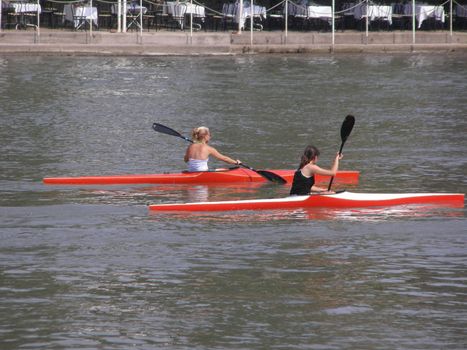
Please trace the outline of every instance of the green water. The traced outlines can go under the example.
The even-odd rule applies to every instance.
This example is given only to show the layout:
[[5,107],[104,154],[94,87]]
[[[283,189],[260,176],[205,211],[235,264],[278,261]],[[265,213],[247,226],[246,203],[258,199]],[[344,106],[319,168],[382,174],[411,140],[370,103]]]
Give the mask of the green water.
[[[310,210],[173,215],[148,213],[147,203],[280,197],[287,194],[288,188],[274,185],[168,186],[158,185],[70,187],[44,186],[40,180],[47,176],[92,175],[182,171],[185,141],[153,132],[152,122],[165,124],[188,136],[192,127],[209,125],[213,135],[212,144],[222,152],[257,168],[295,168],[304,147],[311,142],[321,149],[320,165],[328,167],[340,144],[339,128],[346,114],[354,114],[357,121],[344,150],[341,168],[362,172],[358,186],[335,186],[365,192],[467,192],[466,98],[467,64],[465,54],[413,54],[364,55],[121,58],[21,57],[0,57],[0,349],[379,349],[464,349],[467,342],[467,294],[466,209],[401,207],[366,210]],[[224,165],[211,160],[212,167]]]

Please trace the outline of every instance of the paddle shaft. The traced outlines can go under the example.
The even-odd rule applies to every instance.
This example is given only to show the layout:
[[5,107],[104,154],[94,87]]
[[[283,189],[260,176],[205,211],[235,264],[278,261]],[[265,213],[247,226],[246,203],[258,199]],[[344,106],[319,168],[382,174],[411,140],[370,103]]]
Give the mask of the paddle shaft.
[[[330,180],[330,182],[328,186],[328,191],[332,190],[331,189],[334,177],[333,175]],[[343,147],[345,143],[345,139],[343,142],[342,140],[341,146],[339,151],[339,155],[343,154],[342,153]]]
[[[341,156],[344,145],[352,130],[355,122],[355,118],[351,115],[347,115],[341,127],[341,141],[342,139],[341,145],[339,151],[339,156],[340,154]],[[328,186],[328,191],[330,191],[332,186],[332,185],[334,177],[333,175],[330,180],[330,182]]]

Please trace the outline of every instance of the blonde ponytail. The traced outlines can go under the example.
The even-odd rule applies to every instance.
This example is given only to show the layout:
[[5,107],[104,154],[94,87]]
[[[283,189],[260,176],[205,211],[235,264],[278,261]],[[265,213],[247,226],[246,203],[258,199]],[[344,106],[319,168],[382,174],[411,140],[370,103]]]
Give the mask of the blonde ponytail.
[[203,126],[195,128],[192,131],[192,139],[196,142],[202,142],[205,136],[210,133],[209,129],[206,127]]

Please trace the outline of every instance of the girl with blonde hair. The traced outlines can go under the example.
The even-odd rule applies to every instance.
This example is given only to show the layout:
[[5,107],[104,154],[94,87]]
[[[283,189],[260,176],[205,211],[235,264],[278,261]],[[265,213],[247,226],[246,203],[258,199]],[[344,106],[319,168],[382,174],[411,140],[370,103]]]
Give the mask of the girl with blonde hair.
[[216,158],[229,164],[237,165],[241,164],[241,160],[235,160],[220,153],[213,147],[208,144],[211,138],[210,130],[206,127],[202,126],[193,129],[192,134],[193,143],[187,148],[184,160],[188,165],[188,171],[192,172],[203,171],[207,171],[209,158],[211,155]]

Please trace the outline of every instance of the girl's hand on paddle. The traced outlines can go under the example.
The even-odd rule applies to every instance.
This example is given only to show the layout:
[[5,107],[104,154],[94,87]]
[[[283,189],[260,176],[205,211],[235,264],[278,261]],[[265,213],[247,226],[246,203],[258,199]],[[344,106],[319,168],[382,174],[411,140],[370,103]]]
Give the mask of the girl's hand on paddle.
[[337,153],[336,155],[336,159],[339,160],[341,160],[343,158],[343,154],[341,153]]
[[322,190],[313,190],[309,193],[312,194],[317,194],[322,195],[335,194],[335,192],[334,191]]
[[335,192],[333,191],[329,191],[327,190],[319,193],[325,195],[331,194],[335,194]]
[[328,190],[325,188],[316,186],[312,186],[311,190],[311,194],[318,194],[322,195],[329,194],[333,194],[336,192]]

